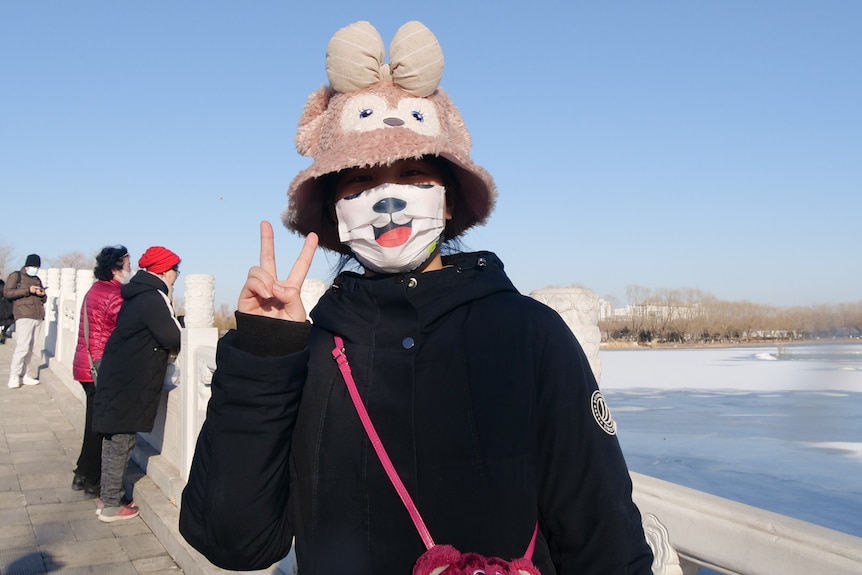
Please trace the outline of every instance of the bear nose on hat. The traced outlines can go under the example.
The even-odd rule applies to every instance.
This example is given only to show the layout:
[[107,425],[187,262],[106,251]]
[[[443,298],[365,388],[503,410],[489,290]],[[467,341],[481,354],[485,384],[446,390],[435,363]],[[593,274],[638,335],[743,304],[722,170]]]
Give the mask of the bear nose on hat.
[[388,117],[383,120],[383,123],[389,126],[398,127],[396,126],[401,126],[405,123],[402,119],[395,117]]

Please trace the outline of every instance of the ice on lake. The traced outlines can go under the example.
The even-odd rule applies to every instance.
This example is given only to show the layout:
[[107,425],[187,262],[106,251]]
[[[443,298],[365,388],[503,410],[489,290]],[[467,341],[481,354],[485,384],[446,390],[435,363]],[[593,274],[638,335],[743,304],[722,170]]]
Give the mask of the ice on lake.
[[602,388],[618,427],[618,435],[631,470],[862,537],[862,345],[817,345],[811,346],[651,350],[601,350]]

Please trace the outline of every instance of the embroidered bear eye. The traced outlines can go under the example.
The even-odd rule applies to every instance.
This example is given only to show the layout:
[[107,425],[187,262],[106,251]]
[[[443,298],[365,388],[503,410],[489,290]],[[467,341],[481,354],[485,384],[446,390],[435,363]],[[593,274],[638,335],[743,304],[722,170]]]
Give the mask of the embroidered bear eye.
[[359,112],[359,117],[364,119],[372,115],[373,114],[373,110],[369,108],[364,109]]
[[412,117],[419,122],[423,122],[424,120],[424,116],[421,112],[417,111],[413,111],[412,113]]

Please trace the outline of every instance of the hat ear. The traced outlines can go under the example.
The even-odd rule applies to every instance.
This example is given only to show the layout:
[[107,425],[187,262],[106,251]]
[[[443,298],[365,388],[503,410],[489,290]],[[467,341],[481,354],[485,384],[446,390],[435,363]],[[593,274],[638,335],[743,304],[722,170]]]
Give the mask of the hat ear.
[[323,86],[309,96],[301,116],[295,140],[297,150],[301,155],[315,157],[320,151],[320,140],[327,109],[330,101],[335,92],[327,86]]

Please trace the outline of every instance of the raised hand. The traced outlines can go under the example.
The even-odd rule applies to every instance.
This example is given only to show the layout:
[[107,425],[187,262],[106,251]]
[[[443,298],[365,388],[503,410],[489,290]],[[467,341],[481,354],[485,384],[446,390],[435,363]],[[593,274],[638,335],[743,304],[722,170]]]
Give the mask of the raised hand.
[[240,294],[237,309],[243,313],[266,316],[278,319],[303,322],[308,318],[301,299],[301,288],[309,270],[318,244],[318,236],[313,232],[307,236],[303,247],[287,278],[283,280],[278,280],[274,251],[274,239],[272,225],[264,220],[260,225],[260,265],[251,268]]

